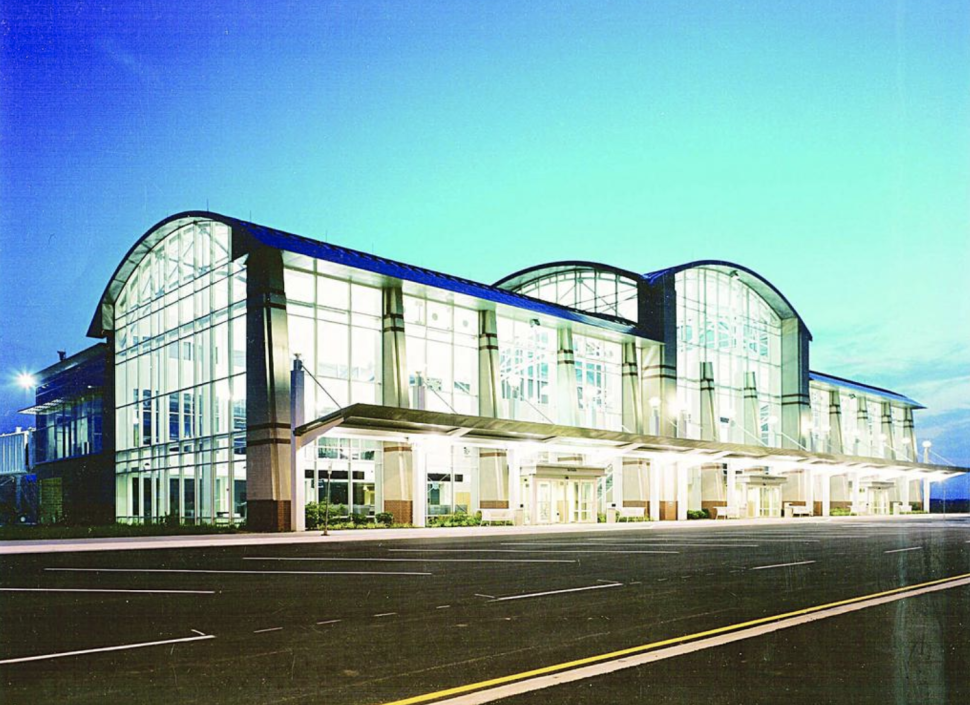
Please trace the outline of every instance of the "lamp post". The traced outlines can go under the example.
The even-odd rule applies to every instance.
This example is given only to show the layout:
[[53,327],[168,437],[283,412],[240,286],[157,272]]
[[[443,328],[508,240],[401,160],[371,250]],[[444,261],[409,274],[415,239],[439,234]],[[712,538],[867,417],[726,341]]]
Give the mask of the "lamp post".
[[326,494],[325,517],[323,536],[328,536],[329,520],[331,497],[331,485],[332,463],[328,465],[326,472],[327,474],[327,489]]
[[661,435],[660,428],[659,408],[661,403],[660,397],[654,396],[649,399],[649,405],[652,410],[651,426],[653,434],[659,436]]

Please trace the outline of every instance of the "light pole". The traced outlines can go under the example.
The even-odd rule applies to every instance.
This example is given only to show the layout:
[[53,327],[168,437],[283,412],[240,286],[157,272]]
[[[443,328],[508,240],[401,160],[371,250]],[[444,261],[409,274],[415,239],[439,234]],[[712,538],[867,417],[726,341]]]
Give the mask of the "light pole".
[[649,405],[652,410],[651,426],[653,434],[659,436],[661,435],[660,428],[659,408],[661,403],[660,397],[654,396],[649,399]]
[[325,517],[323,536],[328,536],[329,520],[331,497],[331,483],[332,463],[328,465],[326,472],[327,474],[327,489],[326,494]]

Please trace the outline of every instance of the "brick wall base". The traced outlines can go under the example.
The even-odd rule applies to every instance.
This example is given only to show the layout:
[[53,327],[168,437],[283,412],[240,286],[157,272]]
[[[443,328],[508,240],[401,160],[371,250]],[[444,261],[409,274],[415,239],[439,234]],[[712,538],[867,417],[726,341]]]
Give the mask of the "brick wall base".
[[413,503],[409,500],[390,500],[384,499],[384,511],[392,514],[394,523],[407,524],[413,523]]
[[293,530],[292,528],[290,512],[291,506],[290,500],[248,500],[247,505],[247,530],[255,532],[288,532]]
[[508,500],[480,500],[480,509],[509,509],[509,504]]

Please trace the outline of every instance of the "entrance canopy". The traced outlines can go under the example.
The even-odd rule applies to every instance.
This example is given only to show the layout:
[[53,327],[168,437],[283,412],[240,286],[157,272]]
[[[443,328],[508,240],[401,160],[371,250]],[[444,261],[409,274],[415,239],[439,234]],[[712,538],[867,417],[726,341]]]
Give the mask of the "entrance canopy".
[[892,471],[918,474],[924,479],[939,480],[968,469],[898,460],[855,457],[851,456],[689,439],[653,436],[542,423],[452,414],[440,412],[360,404],[354,404],[295,428],[295,441],[300,448],[325,435],[352,435],[387,440],[407,440],[412,437],[435,437],[468,445],[503,447],[525,444],[539,450],[586,452],[606,451],[618,455],[697,465],[715,462],[731,462],[736,465],[754,467],[773,466],[787,469],[810,468],[835,474],[847,471]]

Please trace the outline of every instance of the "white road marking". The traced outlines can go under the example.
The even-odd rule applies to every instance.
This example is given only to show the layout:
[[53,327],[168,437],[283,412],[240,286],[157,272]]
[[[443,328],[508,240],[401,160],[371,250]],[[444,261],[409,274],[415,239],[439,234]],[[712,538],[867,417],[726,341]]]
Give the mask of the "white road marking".
[[729,548],[752,548],[759,547],[758,544],[718,543],[690,543],[668,542],[639,542],[619,541],[615,542],[597,541],[589,542],[513,542],[501,544],[507,546],[624,546],[631,547],[635,546],[646,547],[706,547]]
[[148,568],[45,568],[45,571],[72,572],[97,572],[140,573],[169,573],[192,574],[232,574],[255,575],[386,575],[429,576],[433,574],[426,572],[388,572],[366,571],[280,571],[258,570],[253,571],[233,570],[198,569],[170,569]]
[[898,549],[884,551],[885,554],[893,553],[911,551],[918,550],[922,550],[923,547],[919,546],[918,547],[914,547]]
[[622,583],[611,583],[609,584],[603,584],[567,589],[550,591],[521,595],[515,595],[495,598],[490,601],[495,602],[515,600],[559,594],[610,588],[622,586]]
[[484,594],[475,593],[474,596],[492,599],[494,599],[495,596]]
[[23,657],[0,660],[0,664],[11,664],[73,656],[112,651],[127,650],[147,647],[212,639],[217,638],[213,635],[201,635],[200,636],[163,640],[157,641],[97,648]]
[[944,584],[926,587],[899,594],[890,595],[792,617],[773,622],[634,655],[616,658],[609,661],[533,677],[484,690],[434,702],[438,705],[481,705],[565,683],[580,681],[629,668],[642,666],[655,662],[760,636],[769,633],[857,611],[932,592],[970,585],[970,579],[963,579]]
[[803,561],[781,564],[776,564],[754,567],[748,569],[750,570],[759,570],[775,568],[795,566],[812,564],[817,561],[812,560],[807,561]]
[[451,605],[439,605],[441,606],[437,606],[436,609],[446,609],[451,607]]
[[320,621],[315,624],[319,625],[326,625],[338,623],[342,621],[343,620],[337,619],[332,619],[334,620],[330,620]]
[[200,636],[205,636],[205,633],[199,630],[193,629],[190,630]]
[[209,590],[186,590],[164,589],[101,589],[79,588],[37,588],[15,587],[1,587],[0,591],[11,592],[63,592],[86,593],[122,593],[126,594],[131,593],[156,594],[215,594],[215,591]]
[[275,628],[270,628],[255,630],[252,632],[255,634],[269,632],[279,631],[283,629],[283,627],[273,627]]
[[399,613],[394,612],[391,612],[387,613],[381,613],[373,615],[376,618],[391,616],[397,615]]
[[566,559],[482,559],[474,558],[470,559],[422,558],[350,558],[324,557],[244,557],[244,560],[279,561],[333,561],[338,562],[342,561],[349,562],[420,562],[425,563],[430,562],[453,563],[576,563],[576,560]]
[[679,554],[679,551],[647,550],[575,550],[555,549],[551,550],[537,549],[421,549],[388,549],[395,552],[428,552],[433,553],[446,552],[469,553],[502,553],[557,554]]

